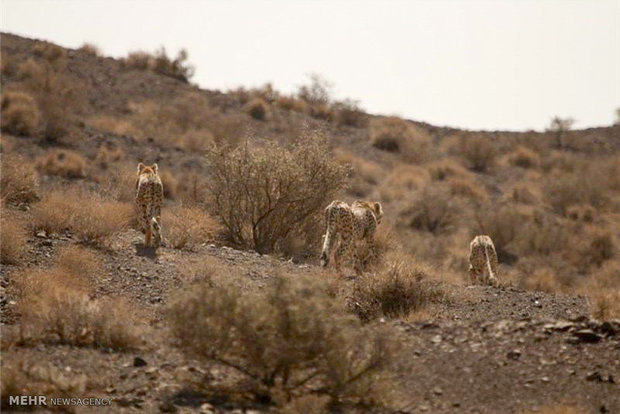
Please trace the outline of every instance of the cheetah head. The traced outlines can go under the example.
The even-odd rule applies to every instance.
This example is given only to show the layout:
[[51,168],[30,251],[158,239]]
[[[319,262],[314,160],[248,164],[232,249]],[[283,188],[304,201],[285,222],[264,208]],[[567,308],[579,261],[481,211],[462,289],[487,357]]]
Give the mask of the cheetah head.
[[377,202],[375,202],[372,204],[377,224],[379,224],[381,221],[384,214],[383,209],[381,203]]
[[155,162],[152,166],[148,166],[142,163],[139,163],[137,167],[137,174],[138,176],[142,174],[149,174],[156,175],[158,172],[158,166]]

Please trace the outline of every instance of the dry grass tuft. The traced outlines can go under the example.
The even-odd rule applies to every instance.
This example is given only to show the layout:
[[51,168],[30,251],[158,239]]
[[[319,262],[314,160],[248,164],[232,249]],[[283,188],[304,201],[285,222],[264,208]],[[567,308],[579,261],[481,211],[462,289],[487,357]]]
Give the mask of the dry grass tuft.
[[509,153],[508,159],[511,164],[523,168],[536,168],[540,163],[540,157],[537,153],[530,149],[522,146],[518,146],[510,155]]
[[97,57],[101,56],[101,52],[97,46],[91,43],[85,43],[77,49],[77,50],[85,54],[92,56]]
[[401,214],[407,221],[408,225],[417,230],[430,232],[436,234],[448,233],[454,230],[457,224],[459,213],[459,207],[455,202],[452,196],[444,189],[432,186],[426,186],[416,194],[411,205],[404,210]]
[[473,136],[463,136],[459,137],[455,150],[464,160],[470,169],[477,172],[487,172],[495,163],[497,151],[493,142],[487,137],[479,135]]
[[204,212],[203,208],[195,207],[189,207],[175,206],[162,211],[162,220],[163,232],[167,240],[173,248],[179,249],[186,248],[192,248],[200,244],[212,242],[216,240],[223,229],[216,220]]
[[54,149],[49,151],[44,155],[38,158],[36,162],[36,168],[44,174],[61,176],[67,178],[85,178],[87,163],[86,159],[76,152],[68,150],[60,150]]
[[472,201],[477,204],[486,203],[489,199],[488,194],[484,187],[477,183],[473,178],[458,177],[449,180],[450,191],[451,195],[463,197]]
[[2,120],[1,125],[2,131],[17,135],[31,136],[36,135],[40,120],[40,114],[36,100],[30,95],[24,92],[16,91],[5,91],[2,96],[1,109],[1,116]]
[[426,160],[428,158],[431,145],[430,137],[418,127],[409,122],[397,117],[389,117],[385,118],[376,118],[371,120],[370,125],[370,138],[372,146],[384,151],[396,153],[401,153],[408,161],[419,162]]
[[389,318],[406,318],[409,314],[423,310],[428,304],[439,299],[443,294],[439,287],[424,280],[428,278],[428,267],[412,264],[412,258],[396,255],[374,274],[364,274],[356,282],[352,295],[349,299],[349,307],[362,321],[367,322],[382,316]]
[[107,146],[105,145],[100,147],[96,155],[94,162],[103,169],[107,169],[113,164],[124,159],[125,154],[122,148],[118,146]]
[[620,319],[620,281],[618,277],[620,273],[620,263],[615,262],[607,262],[600,268],[591,273],[588,278],[584,278],[576,290],[589,297],[591,304],[591,313],[593,317],[601,320]]
[[263,99],[259,98],[255,98],[247,104],[246,109],[247,113],[253,118],[259,120],[266,120],[269,110],[268,105]]
[[27,244],[27,233],[19,221],[15,218],[3,211],[0,220],[0,258],[2,264],[11,264],[13,265],[20,264],[23,257],[26,252]]
[[293,111],[298,112],[306,112],[308,106],[304,100],[289,96],[279,96],[276,102],[279,107],[285,110]]
[[102,246],[109,237],[127,227],[134,213],[131,205],[103,198],[99,195],[68,191],[48,193],[43,200],[32,207],[32,217],[35,230],[42,230],[49,234],[59,234],[65,231],[70,231],[79,237],[82,241]]
[[357,320],[342,309],[313,278],[290,278],[278,276],[273,282],[257,293],[240,290],[235,281],[228,278],[218,281],[194,284],[176,297],[170,308],[171,327],[179,347],[190,357],[220,366],[225,371],[237,372],[232,378],[242,378],[248,391],[257,399],[280,407],[292,399],[308,395],[325,396],[331,405],[350,402],[378,405],[390,397],[378,393],[377,385],[389,380],[388,370],[394,367],[396,356],[394,333],[384,332],[375,327],[362,327]]
[[3,155],[1,159],[0,190],[0,195],[5,202],[18,204],[23,203],[30,203],[36,201],[39,197],[38,193],[39,185],[38,179],[32,162],[21,157],[10,154],[11,155]]

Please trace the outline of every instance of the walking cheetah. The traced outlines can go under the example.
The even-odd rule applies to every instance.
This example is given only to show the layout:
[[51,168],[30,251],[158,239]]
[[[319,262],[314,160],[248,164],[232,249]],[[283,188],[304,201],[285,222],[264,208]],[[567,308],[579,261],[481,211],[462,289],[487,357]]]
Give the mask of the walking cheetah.
[[343,258],[350,259],[352,258],[355,270],[358,274],[360,270],[355,245],[357,241],[364,240],[370,241],[374,236],[375,231],[383,216],[383,210],[381,204],[377,202],[370,202],[359,200],[354,201],[350,206],[344,202],[336,200],[331,203],[325,210],[325,214],[327,229],[324,239],[322,254],[320,258],[321,266],[325,267],[329,262],[330,253],[336,237],[340,238],[339,246],[335,253],[334,258],[337,269],[340,269],[341,262]]
[[[472,283],[475,283],[479,280],[487,284],[494,286],[498,286],[499,282],[497,276],[498,259],[494,245],[491,238],[485,235],[478,235],[470,242],[469,271]],[[485,269],[489,275],[484,279]]]
[[161,221],[160,216],[163,197],[163,186],[160,178],[158,174],[158,165],[154,164],[149,167],[139,162],[137,169],[136,192],[135,200],[138,216],[138,222],[140,227],[145,235],[145,240],[144,244],[147,248],[152,246],[156,248],[160,245],[162,240],[161,229]]

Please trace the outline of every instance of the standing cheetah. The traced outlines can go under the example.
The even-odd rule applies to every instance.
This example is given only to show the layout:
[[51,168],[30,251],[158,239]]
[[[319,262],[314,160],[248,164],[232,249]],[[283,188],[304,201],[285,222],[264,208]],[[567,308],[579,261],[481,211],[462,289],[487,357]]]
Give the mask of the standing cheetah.
[[[475,283],[479,280],[486,284],[494,286],[498,286],[499,282],[497,276],[498,259],[494,245],[491,238],[485,235],[478,235],[470,242],[469,271],[472,283]],[[485,269],[488,273],[488,276],[484,279]]]
[[161,220],[160,216],[163,197],[163,186],[160,178],[158,174],[158,165],[154,164],[150,167],[143,164],[139,163],[137,168],[136,195],[135,199],[138,216],[138,223],[145,235],[145,240],[144,245],[150,248],[152,244],[156,249],[161,243],[162,238],[161,231]]
[[334,255],[336,268],[340,269],[341,262],[343,258],[352,259],[356,273],[360,272],[355,243],[358,241],[363,240],[371,241],[374,236],[375,231],[383,216],[383,210],[381,204],[377,202],[372,203],[359,200],[354,201],[350,206],[344,202],[336,200],[331,203],[325,210],[327,229],[324,239],[323,249],[321,256],[321,266],[326,266],[329,262],[330,253],[336,237],[340,238],[339,246]]

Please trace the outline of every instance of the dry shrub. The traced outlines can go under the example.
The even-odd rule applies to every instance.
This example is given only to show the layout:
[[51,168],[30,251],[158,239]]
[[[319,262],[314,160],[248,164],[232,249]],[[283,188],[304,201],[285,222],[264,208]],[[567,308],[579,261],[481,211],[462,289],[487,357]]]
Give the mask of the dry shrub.
[[553,268],[546,266],[542,267],[536,266],[533,272],[525,273],[520,283],[521,286],[526,289],[536,291],[541,291],[551,293],[560,292],[560,282],[555,273]]
[[[33,396],[46,396],[50,398],[71,398],[77,395],[84,396],[89,382],[86,375],[67,372],[56,367],[50,363],[44,362],[40,359],[14,352],[3,352],[1,377],[2,377],[0,409],[8,411],[16,407],[9,404],[9,397],[26,395]],[[21,406],[20,409],[29,410],[35,410],[37,406]],[[63,411],[74,412],[73,407],[60,407]]]
[[460,178],[454,178],[449,180],[450,191],[451,195],[463,197],[472,201],[477,204],[486,203],[489,198],[487,192],[484,187],[477,183],[474,179],[470,178],[458,177]]
[[180,174],[179,176],[177,189],[178,197],[184,204],[192,205],[201,204],[207,199],[207,179],[204,175],[193,171],[189,171]]
[[513,246],[518,236],[526,218],[513,204],[505,204],[497,205],[489,204],[476,209],[474,216],[473,226],[470,230],[470,235],[473,239],[474,235],[485,234],[490,236],[496,248],[498,258],[500,262],[511,263],[515,259]]
[[48,343],[90,347],[110,348],[117,350],[135,349],[140,342],[140,331],[136,326],[136,321],[130,316],[135,313],[123,300],[95,300],[90,298],[88,290],[94,279],[100,276],[104,271],[98,258],[91,252],[79,247],[73,246],[63,249],[60,253],[55,266],[49,269],[28,269],[18,275],[16,281],[21,298],[19,305],[21,320],[18,343],[23,344]]
[[510,193],[510,200],[514,202],[529,205],[535,205],[539,203],[540,199],[537,191],[532,188],[532,184],[516,184],[512,189]]
[[572,220],[585,222],[590,223],[594,221],[598,214],[595,208],[589,205],[572,205],[566,208],[566,216]]
[[83,43],[78,50],[79,51],[85,54],[96,57],[101,56],[101,52],[97,46],[91,43]]
[[324,120],[325,121],[329,121],[333,120],[334,116],[334,112],[332,110],[330,104],[318,103],[317,104],[313,104],[309,106],[309,111],[310,116],[316,119]]
[[348,169],[333,160],[324,141],[318,137],[306,137],[288,149],[273,143],[267,143],[259,147],[247,145],[232,150],[221,147],[214,147],[207,152],[210,175],[206,183],[211,211],[219,217],[225,228],[228,239],[236,244],[249,247],[262,253],[274,251],[278,243],[296,228],[302,227],[317,214],[321,214],[324,207],[345,184]]
[[140,51],[136,51],[134,52],[130,52],[126,58],[122,60],[124,66],[131,69],[144,70],[148,70],[151,66],[151,62],[152,58],[150,54],[146,52]]
[[478,135],[472,136],[463,136],[459,137],[458,142],[455,149],[459,155],[463,158],[470,169],[477,172],[487,172],[495,163],[497,152],[494,144],[489,137]]
[[207,283],[194,284],[179,295],[172,303],[169,314],[172,330],[178,345],[188,356],[221,366],[225,370],[233,371],[245,381],[245,386],[258,400],[279,406],[287,401],[307,395],[327,396],[331,405],[347,402],[373,404],[380,404],[388,396],[376,393],[378,384],[389,380],[388,370],[395,367],[396,345],[395,334],[372,326],[362,327],[357,319],[342,309],[315,279],[304,277],[291,278],[278,276],[268,286],[256,293],[242,290],[236,285],[243,282],[225,278]]
[[373,118],[370,123],[370,137],[371,143],[374,147],[388,152],[401,153],[407,160],[415,162],[421,162],[428,158],[431,145],[431,140],[427,133],[415,126],[411,123],[397,117],[389,117],[385,118]]
[[188,54],[186,50],[182,49],[178,52],[177,57],[173,59],[168,57],[164,47],[162,47],[153,54],[141,51],[131,52],[123,61],[124,66],[128,68],[142,70],[149,70],[181,81],[187,83],[194,73],[194,67],[190,65],[186,62],[188,58]]
[[0,189],[0,195],[5,202],[12,203],[30,203],[35,201],[39,198],[38,194],[39,182],[32,162],[19,156],[16,156],[12,155],[3,155],[1,160]]
[[395,254],[376,274],[364,274],[357,279],[352,295],[349,299],[349,307],[364,323],[382,316],[389,318],[406,318],[410,313],[420,311],[433,301],[438,300],[442,294],[441,289],[436,285],[424,280],[428,277],[429,268],[413,263],[413,258]]
[[247,104],[246,109],[247,113],[253,118],[259,120],[266,120],[268,113],[268,104],[261,98],[255,98]]
[[533,216],[521,221],[518,225],[518,235],[515,241],[515,249],[522,255],[530,255],[547,256],[553,253],[562,251],[567,244],[567,240],[569,236],[568,229],[558,220],[557,216],[541,211],[535,211]]
[[16,218],[15,218],[3,211],[0,220],[1,225],[0,238],[0,258],[2,264],[19,264],[26,251],[27,245],[27,233]]
[[579,292],[588,296],[590,300],[591,310],[592,317],[602,320],[616,319],[620,318],[620,278],[617,277],[620,273],[620,262],[616,261],[608,261],[600,268],[591,273],[588,277],[583,279],[578,289]]
[[39,56],[47,61],[51,64],[61,67],[66,64],[66,60],[67,54],[65,49],[61,47],[47,42],[37,43],[33,48],[35,56]]
[[423,187],[429,179],[428,173],[421,167],[410,165],[399,165],[391,169],[387,178],[381,184],[379,188],[379,193],[382,199],[386,201],[404,200],[410,199],[410,195],[415,191]]
[[134,203],[136,191],[136,166],[132,163],[126,162],[106,170],[105,172],[95,176],[96,181],[101,185],[101,194],[105,194],[110,198],[117,201],[130,203]]
[[182,149],[186,151],[197,152],[202,152],[204,151],[215,142],[215,138],[211,132],[206,130],[190,130],[182,135],[179,139],[179,145]]
[[522,146],[518,146],[508,157],[509,162],[513,165],[523,168],[536,168],[540,163],[540,157],[537,153],[530,149]]
[[189,207],[175,206],[168,209],[164,209],[162,215],[162,220],[163,232],[167,240],[173,248],[179,249],[186,248],[192,248],[203,243],[212,242],[216,240],[221,231],[221,227],[212,217],[207,214],[199,207]]
[[112,164],[124,159],[125,154],[122,148],[117,146],[111,146],[105,145],[100,147],[96,155],[95,159],[95,163],[99,166],[104,169],[108,169]]
[[395,240],[395,229],[384,221],[377,227],[375,234],[370,242],[366,241],[357,243],[356,250],[360,261],[359,266],[361,270],[376,270],[385,264],[386,256],[387,254],[397,248],[398,246]]
[[358,102],[349,100],[344,100],[346,101],[334,103],[334,108],[336,112],[336,119],[339,125],[361,128],[367,126],[369,117],[359,106]]
[[86,173],[87,161],[79,154],[73,151],[67,150],[51,149],[44,155],[38,158],[36,162],[36,168],[41,172],[48,175],[55,175],[67,178],[86,178]]
[[1,109],[1,116],[2,120],[1,125],[2,131],[17,135],[32,136],[36,134],[40,120],[40,113],[35,99],[30,95],[24,92],[16,91],[5,91],[2,96]]
[[592,168],[585,168],[587,169],[574,173],[556,174],[548,178],[544,183],[543,188],[547,201],[556,212],[563,215],[567,214],[568,208],[574,205],[580,205],[587,204],[597,208],[604,206],[608,201],[608,195],[610,179],[603,171]]
[[432,162],[427,165],[427,169],[429,174],[432,179],[438,181],[442,181],[451,178],[463,177],[467,177],[471,174],[460,165],[457,160],[451,159],[443,159],[441,160]]
[[289,96],[280,96],[277,100],[277,105],[281,108],[286,110],[290,110],[298,112],[305,112],[307,109],[307,105],[304,100]]
[[49,234],[58,234],[64,231],[72,232],[83,241],[97,245],[103,245],[109,237],[127,227],[134,213],[131,205],[104,198],[96,194],[92,194],[66,191],[50,193],[43,197],[42,201],[34,205],[31,210],[35,230],[42,230]]
[[316,73],[312,73],[308,75],[308,84],[300,86],[298,90],[298,97],[312,106],[319,105],[328,105],[331,99],[330,95],[332,84],[325,79],[320,75]]
[[592,228],[587,230],[585,234],[580,238],[581,242],[578,248],[578,258],[577,263],[580,268],[585,270],[592,266],[601,266],[604,262],[613,259],[618,249],[616,239],[612,231],[606,228]]
[[96,115],[88,119],[88,124],[92,127],[99,130],[121,136],[138,136],[138,131],[130,121],[116,118],[111,116],[101,115]]
[[176,199],[177,190],[178,186],[178,182],[172,173],[168,170],[164,170],[159,173],[162,183],[164,191],[164,197],[172,200]]
[[436,234],[440,234],[452,232],[457,226],[460,209],[451,195],[444,189],[432,186],[426,186],[420,191],[416,193],[410,206],[405,209],[401,214],[406,218],[408,225],[417,230],[430,232]]

